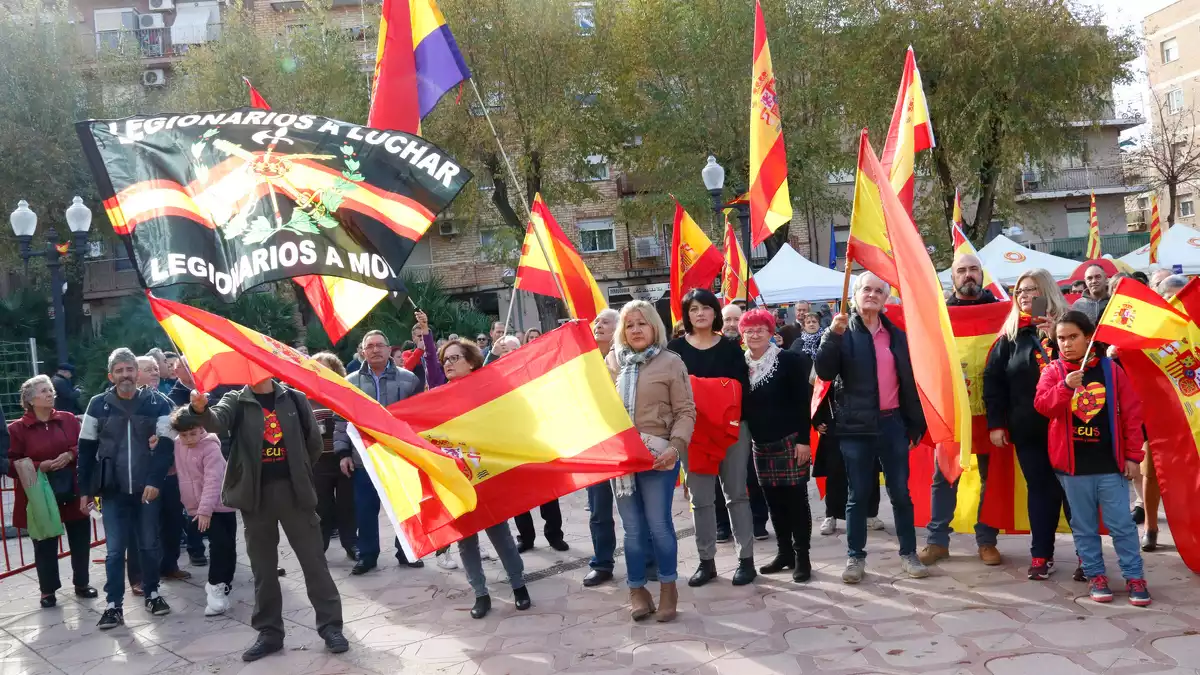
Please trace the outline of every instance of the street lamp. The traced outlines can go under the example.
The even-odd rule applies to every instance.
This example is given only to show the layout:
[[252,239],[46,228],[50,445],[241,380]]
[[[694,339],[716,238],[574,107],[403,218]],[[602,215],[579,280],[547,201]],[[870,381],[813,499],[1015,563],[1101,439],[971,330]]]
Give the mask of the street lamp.
[[[720,214],[724,207],[723,195],[724,191],[725,170],[717,161],[715,156],[710,155],[705,166],[701,171],[702,180],[712,199],[712,207],[715,213]],[[749,204],[739,202],[733,205],[737,209],[741,232],[742,246],[748,261],[752,253],[750,238],[750,223]],[[743,194],[746,190],[735,190],[737,196]]]
[[73,243],[57,244],[57,231],[52,227],[47,231],[46,248],[42,251],[32,251],[31,242],[37,227],[38,217],[25,200],[20,200],[17,207],[10,215],[10,224],[19,244],[19,251],[27,271],[30,258],[42,258],[51,274],[51,287],[55,321],[55,336],[58,364],[67,363],[67,340],[63,294],[65,282],[61,267],[61,257],[66,254],[69,248],[73,248],[75,260],[81,260],[86,246],[92,218],[91,212],[80,197],[75,196],[70,207],[65,210],[65,217],[74,239]]

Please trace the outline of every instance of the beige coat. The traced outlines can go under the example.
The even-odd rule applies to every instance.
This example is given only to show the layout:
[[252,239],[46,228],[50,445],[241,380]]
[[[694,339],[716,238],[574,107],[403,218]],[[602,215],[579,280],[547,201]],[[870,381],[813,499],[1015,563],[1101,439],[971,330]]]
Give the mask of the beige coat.
[[[637,431],[668,440],[682,458],[689,444],[694,429],[696,414],[692,391],[686,368],[681,358],[674,353],[664,349],[640,368],[637,387],[634,423]],[[615,382],[620,370],[616,358],[615,347],[606,358],[606,364]]]

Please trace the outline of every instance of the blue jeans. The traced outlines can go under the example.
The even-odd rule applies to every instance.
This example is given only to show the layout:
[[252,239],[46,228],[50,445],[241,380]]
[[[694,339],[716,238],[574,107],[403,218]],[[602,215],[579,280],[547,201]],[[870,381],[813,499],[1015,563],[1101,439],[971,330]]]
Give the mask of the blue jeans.
[[1099,519],[1101,513],[1114,546],[1123,577],[1127,580],[1144,578],[1143,561],[1140,554],[1137,527],[1129,516],[1130,509],[1127,480],[1119,473],[1072,476],[1058,474],[1058,479],[1066,494],[1071,513],[1070,520],[1076,550],[1081,560],[1084,574],[1089,578],[1105,574],[1102,543],[1099,531]]
[[[590,515],[589,524],[594,553],[589,563],[590,569],[613,573],[616,544],[615,523],[613,513],[614,499],[610,481],[606,481],[587,487],[587,495]],[[643,550],[647,552],[646,566],[654,566],[654,552],[650,542],[648,531],[644,531]]]
[[[928,532],[927,544],[948,547],[951,525],[957,505],[958,481],[950,482],[943,475],[935,461],[934,473],[931,491],[931,513],[927,528]],[[997,544],[998,530],[977,520],[975,527],[976,544],[981,547],[987,545],[993,546]],[[980,501],[978,513],[982,512],[983,502],[988,474],[989,456],[985,454],[976,455],[981,478]]]
[[161,499],[157,499],[147,504],[142,502],[141,495],[118,494],[102,496],[101,509],[106,539],[106,577],[105,589],[107,601],[121,608],[125,589],[124,578],[126,554],[130,544],[130,533],[136,530],[144,596],[148,598],[158,590],[160,564],[162,555],[159,539]]
[[841,449],[846,470],[848,489],[846,512],[846,524],[848,557],[865,559],[867,555],[865,549],[867,534],[866,522],[871,492],[878,489],[876,461],[882,466],[894,515],[900,556],[916,553],[916,541],[913,505],[908,491],[909,469],[909,441],[904,423],[897,411],[880,412],[878,436],[841,436]]
[[[507,521],[504,521],[485,530],[505,570],[513,590],[525,586],[523,574],[523,563]],[[486,575],[483,570],[479,542],[479,534],[475,533],[464,538],[458,542],[458,548],[463,568],[476,597],[488,596]]]
[[[677,578],[678,556],[676,535],[672,515],[672,503],[675,484],[679,474],[678,461],[674,469],[667,471],[644,471],[636,473],[634,477],[636,489],[633,495],[616,499],[624,531],[624,543],[627,568],[627,583],[630,588],[640,588],[645,586],[648,555],[652,549],[657,565],[659,582],[674,583]],[[646,541],[648,536],[651,545],[647,548]]]
[[[370,476],[364,468],[358,468],[353,472],[354,490],[354,503],[357,528],[357,538],[358,560],[374,565],[377,561],[380,551],[379,516],[381,502]],[[408,562],[397,538],[396,543],[396,559],[403,563]]]

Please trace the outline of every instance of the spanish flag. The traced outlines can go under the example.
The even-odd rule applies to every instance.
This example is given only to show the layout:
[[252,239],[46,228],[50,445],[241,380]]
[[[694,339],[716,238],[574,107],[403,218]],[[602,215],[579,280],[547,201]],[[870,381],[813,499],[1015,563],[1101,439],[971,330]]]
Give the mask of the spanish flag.
[[535,196],[518,266],[514,287],[529,292],[562,299],[572,317],[591,322],[607,303],[595,280],[575,248],[559,226],[539,193]]
[[[940,445],[939,455],[959,454],[964,464],[971,460],[971,415],[967,390],[942,289],[920,234],[889,184],[864,130],[861,135],[854,203],[850,226],[852,242],[864,239],[890,242],[897,288],[904,302],[912,363],[921,365],[914,372],[932,442]],[[884,277],[863,259],[855,258],[875,274]],[[955,480],[958,474],[947,473],[947,479]]]
[[478,508],[441,525],[432,513],[423,512],[406,517],[389,511],[403,544],[418,557],[561,496],[611,478],[650,468],[653,461],[620,401],[587,323],[576,319],[469,376],[391,406],[389,410],[421,436],[464,463],[478,497]]
[[1179,339],[1191,321],[1187,315],[1176,309],[1147,287],[1131,278],[1123,278],[1119,282],[1100,319],[1094,337],[1096,341],[1132,349],[1155,349]]
[[368,126],[378,129],[390,129],[419,134],[421,121],[447,92],[472,75],[443,16],[434,0],[383,0]]
[[1086,259],[1091,260],[1100,259],[1102,256],[1100,234],[1094,190],[1091,194],[1090,204],[1089,225],[1089,229],[1086,254]]
[[915,177],[915,154],[936,145],[927,101],[923,89],[920,74],[916,65],[914,52],[911,46],[907,50],[902,78],[891,122],[881,158],[882,165],[890,178],[890,183],[911,218],[913,212]]
[[1149,264],[1158,264],[1158,250],[1162,237],[1162,230],[1157,198],[1157,193],[1151,193],[1151,220],[1149,228],[1150,234]]
[[[963,227],[964,223],[960,195],[956,188],[952,224],[952,243],[955,257],[968,254],[978,257],[977,251],[966,236]],[[985,267],[982,267],[984,288],[991,290],[996,298],[1006,301],[1011,299],[1002,285],[996,282]]]
[[721,270],[724,263],[721,254],[692,218],[676,200],[670,263],[670,298],[673,323],[682,320],[681,306],[683,295],[693,288],[709,287]]
[[752,248],[759,245],[793,217],[787,182],[787,165],[780,110],[777,94],[777,82],[773,69],[761,4],[756,0],[756,17],[752,66],[752,90],[750,110],[750,137],[749,156],[750,186],[749,193]]
[[734,229],[726,215],[725,250],[725,257],[721,283],[723,299],[728,304],[738,301],[747,301],[760,295],[758,288],[750,272],[748,259],[744,255],[739,245]]
[[469,473],[463,460],[431,445],[391,415],[377,401],[314,360],[272,338],[205,311],[146,294],[156,319],[193,369],[198,390],[210,390],[218,385],[256,383],[268,378],[278,378],[336,413],[357,429],[366,446],[360,454],[373,466],[376,485],[390,512],[408,518],[421,513],[437,513],[436,522],[444,524],[476,507],[476,494],[468,478]]

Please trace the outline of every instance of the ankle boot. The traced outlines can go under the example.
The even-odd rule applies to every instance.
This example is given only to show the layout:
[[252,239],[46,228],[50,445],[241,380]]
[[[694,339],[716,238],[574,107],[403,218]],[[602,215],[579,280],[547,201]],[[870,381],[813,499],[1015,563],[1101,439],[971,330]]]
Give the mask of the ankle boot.
[[754,563],[753,557],[739,558],[739,563],[732,579],[732,584],[735,586],[747,585],[754,581],[757,575]]
[[655,611],[652,596],[646,588],[631,588],[630,591],[631,616],[634,621],[640,621],[648,617]]
[[661,583],[659,607],[655,616],[658,622],[669,622],[675,619],[677,615],[678,592],[677,587],[675,582]]
[[776,556],[772,562],[760,568],[759,572],[763,574],[774,574],[786,570],[795,568],[795,555],[790,551],[785,552],[780,551]]
[[717,577],[717,573],[715,565],[715,560],[704,560],[702,559],[699,566],[688,582],[689,587],[698,587],[703,586]]
[[794,582],[805,582],[811,579],[811,564],[808,550],[802,551],[795,551],[795,567],[792,576]]

